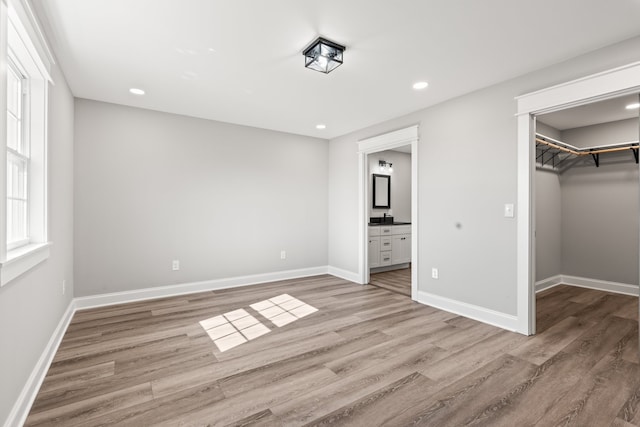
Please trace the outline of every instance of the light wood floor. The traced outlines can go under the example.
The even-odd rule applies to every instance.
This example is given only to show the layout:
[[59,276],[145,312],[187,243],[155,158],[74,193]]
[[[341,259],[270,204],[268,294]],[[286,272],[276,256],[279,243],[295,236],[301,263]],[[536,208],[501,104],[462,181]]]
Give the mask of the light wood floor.
[[411,296],[411,267],[407,268],[372,274],[370,276],[369,284],[389,290],[407,296]]
[[[495,426],[640,426],[640,368],[638,364],[637,299],[579,288],[558,287],[539,295],[538,318],[544,332],[529,338],[416,303],[404,296],[373,286],[359,286],[328,275],[303,279],[88,310],[75,314],[34,404],[26,425],[93,426],[259,425],[452,426],[472,425]],[[204,328],[219,324],[223,313],[240,329],[254,319],[271,331],[221,353]],[[276,327],[271,298],[302,318]],[[222,338],[221,345],[239,342]],[[291,307],[307,303],[301,312]]]

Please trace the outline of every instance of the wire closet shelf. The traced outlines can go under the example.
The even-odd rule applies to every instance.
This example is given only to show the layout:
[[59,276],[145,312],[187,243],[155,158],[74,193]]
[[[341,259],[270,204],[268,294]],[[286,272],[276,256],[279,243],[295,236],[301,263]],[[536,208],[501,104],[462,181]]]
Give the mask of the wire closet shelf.
[[580,148],[574,146],[539,133],[535,133],[536,151],[536,166],[539,168],[551,169],[557,172],[561,173],[585,159],[590,160],[592,165],[600,167],[600,155],[605,154],[618,153],[626,151],[632,153],[634,159],[637,165],[640,145],[640,141],[634,141]]

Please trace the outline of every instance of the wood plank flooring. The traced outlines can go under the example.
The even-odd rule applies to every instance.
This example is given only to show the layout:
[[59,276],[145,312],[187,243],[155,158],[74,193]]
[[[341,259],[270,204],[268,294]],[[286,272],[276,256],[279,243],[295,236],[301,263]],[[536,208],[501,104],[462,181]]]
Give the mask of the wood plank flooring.
[[476,425],[489,426],[640,426],[640,369],[638,357],[638,298],[564,286],[557,287],[538,295],[539,335],[526,337],[416,303],[405,296],[374,286],[361,286],[327,275],[87,310],[75,314],[26,421],[27,426],[204,426],[297,426],[302,425],[403,426],[407,425],[450,426]]
[[389,290],[397,293],[411,297],[411,267],[407,268],[371,274],[370,277],[369,284],[375,286]]

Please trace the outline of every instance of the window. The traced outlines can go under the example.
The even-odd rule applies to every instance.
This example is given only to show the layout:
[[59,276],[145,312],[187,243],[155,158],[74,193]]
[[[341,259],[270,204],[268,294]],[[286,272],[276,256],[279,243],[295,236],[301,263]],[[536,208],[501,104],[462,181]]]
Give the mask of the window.
[[0,61],[2,65],[2,88],[6,84],[6,96],[0,97],[0,134],[5,146],[0,152],[0,165],[5,165],[7,171],[0,174],[0,189],[4,189],[4,195],[0,197],[0,219],[6,226],[0,226],[0,286],[4,285],[49,257],[49,244],[47,232],[47,124],[49,72],[51,56],[31,13],[23,0],[8,0],[0,4]]
[[13,60],[9,57],[7,76],[7,216],[7,249],[11,250],[29,243],[28,224],[29,220],[28,209],[29,159],[28,134],[25,130],[24,100],[23,95],[25,78]]

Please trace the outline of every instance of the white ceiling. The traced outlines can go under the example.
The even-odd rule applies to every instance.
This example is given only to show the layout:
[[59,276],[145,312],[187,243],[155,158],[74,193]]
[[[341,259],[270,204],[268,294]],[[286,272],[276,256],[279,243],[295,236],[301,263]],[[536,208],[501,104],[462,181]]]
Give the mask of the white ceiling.
[[[640,34],[640,1],[636,0],[482,0],[268,0],[32,0],[75,97],[79,97],[307,135],[330,138],[402,115]],[[347,46],[343,65],[327,75],[303,68],[302,50],[319,34]],[[431,85],[424,91],[412,91],[412,83],[425,79]],[[141,97],[128,93],[129,87],[143,88],[147,94]],[[317,123],[326,123],[326,130],[316,130]]]
[[634,94],[584,105],[538,116],[538,120],[559,130],[566,130],[598,124],[634,118],[638,118],[639,110],[635,109],[630,110],[625,108],[627,105],[640,102],[638,94]]

